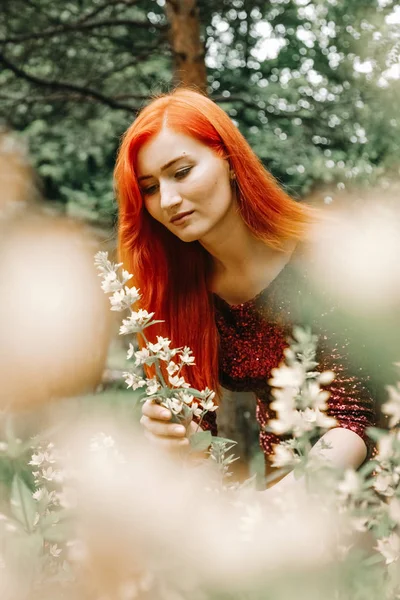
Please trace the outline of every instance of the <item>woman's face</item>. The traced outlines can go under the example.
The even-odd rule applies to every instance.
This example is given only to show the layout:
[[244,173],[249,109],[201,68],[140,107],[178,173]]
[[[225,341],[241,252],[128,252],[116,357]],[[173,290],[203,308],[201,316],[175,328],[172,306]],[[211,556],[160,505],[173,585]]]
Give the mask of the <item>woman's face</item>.
[[220,229],[228,214],[235,210],[235,199],[230,183],[228,161],[219,157],[209,148],[192,137],[164,128],[159,134],[143,145],[138,153],[137,166],[137,175],[144,200],[145,206],[150,215],[183,241],[188,242],[205,239],[210,233]]

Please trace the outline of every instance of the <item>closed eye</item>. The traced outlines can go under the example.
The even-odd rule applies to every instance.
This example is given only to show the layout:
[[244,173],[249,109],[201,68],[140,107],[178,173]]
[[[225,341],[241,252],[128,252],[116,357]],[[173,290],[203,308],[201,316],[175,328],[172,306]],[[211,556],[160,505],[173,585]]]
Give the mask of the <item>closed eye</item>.
[[192,169],[193,168],[192,166],[188,166],[188,167],[183,168],[176,171],[175,175],[174,175],[176,179],[182,179],[187,176]]
[[142,188],[141,190],[142,194],[146,196],[153,195],[158,189],[158,185],[153,185],[146,188]]

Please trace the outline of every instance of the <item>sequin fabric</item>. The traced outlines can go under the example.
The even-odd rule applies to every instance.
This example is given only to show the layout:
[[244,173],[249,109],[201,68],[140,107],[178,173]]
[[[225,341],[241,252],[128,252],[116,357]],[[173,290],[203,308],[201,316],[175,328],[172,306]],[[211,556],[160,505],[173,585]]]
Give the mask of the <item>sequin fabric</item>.
[[[369,377],[359,368],[353,366],[348,353],[349,339],[343,331],[338,335],[333,328],[335,308],[329,299],[323,297],[316,314],[314,309],[311,320],[306,308],[314,301],[305,270],[299,268],[298,260],[292,258],[272,283],[253,299],[238,305],[230,305],[218,296],[213,296],[216,322],[220,340],[219,363],[221,386],[234,391],[254,392],[257,398],[256,416],[260,426],[260,444],[268,462],[273,452],[273,446],[281,439],[271,432],[264,431],[264,427],[275,414],[270,408],[272,397],[268,381],[271,376],[271,370],[280,364],[294,325],[309,325],[319,339],[317,353],[318,371],[331,370],[336,374],[334,382],[325,388],[330,391],[328,413],[337,419],[338,426],[352,430],[366,442],[369,457],[373,449],[373,444],[366,434],[367,427],[374,425],[376,420],[373,397],[368,385]],[[209,429],[216,433],[215,413],[209,413],[204,424]]]

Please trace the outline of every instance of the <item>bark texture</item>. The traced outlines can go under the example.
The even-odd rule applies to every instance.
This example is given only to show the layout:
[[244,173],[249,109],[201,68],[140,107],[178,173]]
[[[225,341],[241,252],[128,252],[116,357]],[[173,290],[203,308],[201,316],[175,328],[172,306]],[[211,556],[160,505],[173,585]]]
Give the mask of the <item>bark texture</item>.
[[205,93],[207,86],[204,43],[201,37],[201,31],[199,17],[199,12],[196,0],[167,0],[165,7],[166,16],[169,22],[169,33],[170,43],[174,61],[174,81],[176,85],[195,87]]

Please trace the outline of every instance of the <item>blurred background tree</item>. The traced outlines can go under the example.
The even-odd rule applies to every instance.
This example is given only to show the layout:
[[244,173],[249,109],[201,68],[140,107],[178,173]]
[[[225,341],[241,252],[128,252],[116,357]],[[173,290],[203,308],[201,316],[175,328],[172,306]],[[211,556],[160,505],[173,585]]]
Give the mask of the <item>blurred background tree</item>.
[[272,0],[262,3],[251,0],[101,0],[15,0],[0,6],[0,117],[5,127],[17,130],[27,140],[33,160],[43,183],[45,198],[65,205],[67,212],[110,226],[116,214],[112,188],[112,170],[120,136],[150,95],[170,89],[178,83],[194,85],[208,92],[234,119],[264,163],[295,197],[301,197],[323,184],[373,183],[379,175],[398,173],[399,132],[398,97],[400,90],[399,79],[395,78],[400,49],[399,16],[393,0]]

